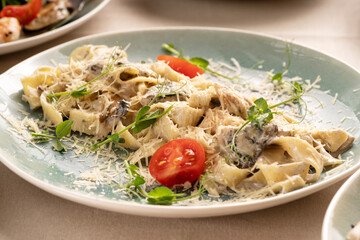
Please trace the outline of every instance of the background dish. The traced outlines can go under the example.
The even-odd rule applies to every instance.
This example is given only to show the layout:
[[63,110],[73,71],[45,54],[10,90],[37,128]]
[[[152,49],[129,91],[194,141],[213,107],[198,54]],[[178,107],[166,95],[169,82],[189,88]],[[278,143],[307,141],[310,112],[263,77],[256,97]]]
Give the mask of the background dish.
[[32,36],[27,36],[18,40],[12,42],[4,43],[0,44],[0,55],[17,51],[31,47],[48,41],[56,38],[78,27],[87,21],[108,4],[110,0],[91,0],[86,2],[83,8],[75,18],[70,22],[56,29]]
[[[44,65],[51,65],[50,59],[58,63],[67,61],[67,57],[73,49],[84,44],[100,44],[125,46],[131,43],[128,53],[130,61],[139,61],[154,58],[162,53],[161,44],[165,42],[174,44],[184,49],[185,53],[221,61],[229,62],[231,57],[235,57],[243,67],[249,67],[261,60],[265,60],[263,70],[283,69],[282,65],[286,58],[286,45],[282,40],[256,34],[226,29],[194,28],[171,28],[167,29],[144,30],[91,36],[66,43],[34,56],[10,69],[0,77],[1,90],[0,101],[0,112],[9,111],[12,115],[19,116],[18,108],[28,110],[27,104],[21,101],[22,88],[20,82],[20,78],[31,73],[37,68]],[[342,179],[352,173],[359,165],[359,157],[360,152],[358,139],[354,144],[352,151],[357,157],[352,161],[324,174],[318,182],[305,188],[290,193],[261,200],[241,203],[231,203],[223,202],[219,204],[194,206],[154,206],[121,200],[121,196],[114,194],[110,191],[106,191],[102,194],[104,189],[100,189],[89,194],[75,189],[72,183],[74,179],[73,175],[64,176],[64,173],[72,172],[76,173],[86,167],[62,155],[50,151],[44,155],[7,133],[8,123],[1,119],[0,126],[3,130],[0,134],[1,139],[8,139],[0,144],[0,153],[3,163],[16,173],[28,181],[45,190],[59,196],[84,204],[109,210],[140,215],[175,217],[199,217],[232,214],[246,212],[278,205],[305,196],[322,189]],[[355,102],[353,89],[360,87],[360,74],[352,68],[337,60],[319,52],[294,44],[291,49],[291,56],[292,64],[288,76],[301,76],[306,79],[315,79],[319,74],[324,80],[322,84],[323,90],[331,89],[333,93],[339,92],[339,105],[331,105],[332,97],[325,95],[323,100],[329,104],[324,106],[323,116],[332,121],[332,126],[336,126],[342,118],[336,111],[341,108],[353,115],[353,119],[344,122],[343,128],[357,126],[353,134],[356,138],[360,135],[359,120],[353,112],[360,112],[360,106]],[[338,86],[338,79],[345,83],[340,89]],[[340,101],[346,104],[350,108],[345,108]],[[6,82],[11,84],[1,84]]]
[[324,220],[322,230],[322,240],[336,240],[345,239],[347,234],[351,229],[351,225],[356,225],[360,220],[360,211],[359,207],[360,197],[360,171],[357,171],[354,175],[349,178],[338,191],[332,200],[327,210]]

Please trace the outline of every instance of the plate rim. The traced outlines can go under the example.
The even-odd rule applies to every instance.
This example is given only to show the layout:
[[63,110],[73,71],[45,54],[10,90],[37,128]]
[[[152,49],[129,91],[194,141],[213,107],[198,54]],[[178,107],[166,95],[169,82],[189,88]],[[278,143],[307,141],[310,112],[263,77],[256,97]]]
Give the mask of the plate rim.
[[[284,194],[279,194],[269,198],[244,202],[221,203],[217,205],[171,206],[162,206],[136,203],[123,200],[111,200],[94,195],[94,196],[66,189],[52,185],[34,177],[22,170],[18,168],[10,161],[0,154],[0,161],[13,172],[28,182],[47,192],[67,200],[89,206],[105,210],[122,213],[143,216],[159,217],[190,218],[231,215],[259,210],[287,203],[319,191],[347,177],[360,168],[360,161],[350,168],[325,181],[317,183],[295,191]],[[128,33],[179,30],[203,30],[221,32],[228,32],[253,35],[259,37],[263,37],[284,42],[283,38],[278,37],[267,34],[250,31],[229,28],[207,27],[155,27],[153,28],[144,28],[106,32],[86,36],[66,42],[48,49],[22,61],[9,69],[0,75],[0,79],[5,75],[10,74],[18,66],[50,52],[58,50],[70,45],[90,39],[101,38],[105,38],[111,35],[119,35]],[[331,58],[345,65],[360,75],[359,71],[351,65],[337,58],[318,50],[303,45],[292,40],[291,43],[300,47],[308,49]]]
[[70,31],[78,27],[86,22],[95,15],[107,5],[111,0],[101,0],[101,3],[91,10],[86,14],[75,20],[70,22],[63,26],[57,29],[43,33],[30,37],[9,42],[0,44],[0,56],[3,55],[15,52],[29,48],[51,40],[65,34]]

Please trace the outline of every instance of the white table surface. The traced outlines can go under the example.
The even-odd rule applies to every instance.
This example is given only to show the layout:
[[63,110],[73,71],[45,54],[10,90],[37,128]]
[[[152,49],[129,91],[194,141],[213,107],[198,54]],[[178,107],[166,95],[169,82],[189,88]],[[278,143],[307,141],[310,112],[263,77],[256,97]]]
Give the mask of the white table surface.
[[[272,208],[244,214],[220,217],[193,219],[168,219],[133,216],[105,211],[85,206],[59,198],[41,190],[20,178],[0,163],[0,239],[200,239],[320,239],[322,223],[325,212],[333,196],[344,181],[338,183],[326,189],[296,201]],[[37,53],[64,42],[94,33],[165,26],[206,26],[242,29],[264,33],[284,38],[327,53],[348,63],[360,70],[360,3],[356,0],[189,0],[112,0],[105,8],[86,24],[62,37],[40,46],[14,53],[0,56],[0,73],[4,72],[12,66]]]

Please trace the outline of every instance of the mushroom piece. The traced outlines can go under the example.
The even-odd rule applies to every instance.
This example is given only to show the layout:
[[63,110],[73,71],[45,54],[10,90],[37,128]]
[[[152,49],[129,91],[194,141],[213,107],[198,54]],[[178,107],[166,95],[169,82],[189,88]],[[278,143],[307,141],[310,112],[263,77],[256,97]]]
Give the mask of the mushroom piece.
[[219,145],[221,148],[220,150],[223,156],[232,160],[234,164],[240,168],[250,168],[255,164],[257,159],[263,150],[267,142],[268,142],[274,137],[275,137],[278,130],[277,125],[271,124],[266,124],[261,128],[250,126],[246,127],[238,133],[235,139],[235,144],[236,150],[232,149],[228,146],[232,143],[232,140],[238,128],[233,126],[225,126],[219,127],[216,134]]
[[72,8],[70,3],[66,0],[55,0],[53,1],[49,1],[46,5],[42,7],[37,17],[28,24],[24,25],[24,29],[30,31],[35,31],[40,30],[53,24],[55,24],[69,17],[70,13],[68,10]]

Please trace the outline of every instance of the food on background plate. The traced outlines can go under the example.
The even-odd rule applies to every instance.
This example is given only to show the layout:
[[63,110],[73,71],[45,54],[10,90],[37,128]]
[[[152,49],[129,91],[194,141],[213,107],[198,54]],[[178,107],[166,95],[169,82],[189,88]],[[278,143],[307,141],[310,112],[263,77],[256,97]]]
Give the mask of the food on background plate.
[[46,0],[43,5],[41,0],[32,0],[28,2],[24,0],[4,0],[1,2],[0,23],[0,43],[3,43],[13,41],[20,39],[21,35],[26,35],[25,31],[39,31],[55,25],[69,17],[71,12],[74,11],[73,7],[68,0]]
[[4,18],[0,18],[0,43],[9,42],[16,40],[17,40],[20,38],[21,30],[21,26],[16,18],[10,17],[2,17]]
[[[108,175],[110,183],[117,182],[117,188],[124,190],[133,198],[145,198],[149,203],[166,204],[199,196],[206,191],[212,198],[222,195],[237,196],[241,198],[261,198],[278,193],[286,193],[303,187],[318,180],[325,167],[331,167],[344,163],[338,156],[351,147],[354,139],[349,133],[338,128],[325,129],[312,126],[309,122],[299,120],[293,109],[302,108],[303,95],[309,94],[313,85],[299,79],[287,81],[284,76],[288,67],[283,72],[269,75],[253,92],[250,86],[238,84],[237,90],[228,85],[237,85],[236,78],[214,70],[205,59],[184,57],[170,45],[165,45],[166,49],[178,56],[159,56],[156,62],[133,63],[128,60],[126,51],[116,47],[86,45],[77,48],[71,53],[67,64],[60,64],[56,67],[41,67],[31,75],[22,79],[24,91],[23,99],[34,109],[41,108],[46,121],[38,123],[42,128],[32,126],[34,141],[52,141],[54,150],[63,152],[70,149],[92,151],[95,155],[101,151],[112,152],[105,165],[115,165],[119,172],[116,180]],[[98,181],[90,169],[78,177],[83,180]],[[68,142],[75,142],[70,147]],[[102,171],[103,177],[108,173]]]
[[359,240],[360,238],[360,222],[358,222],[348,233],[346,237],[346,240]]

